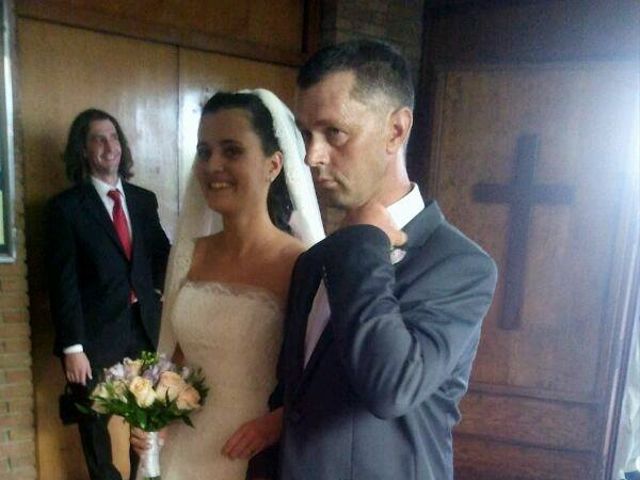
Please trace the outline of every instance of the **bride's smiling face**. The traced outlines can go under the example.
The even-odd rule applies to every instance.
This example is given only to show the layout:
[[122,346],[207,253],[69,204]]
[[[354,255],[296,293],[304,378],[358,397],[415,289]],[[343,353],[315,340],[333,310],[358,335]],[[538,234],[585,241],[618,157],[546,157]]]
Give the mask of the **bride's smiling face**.
[[199,126],[195,170],[201,189],[210,208],[222,214],[226,214],[254,208],[266,209],[266,201],[270,183],[280,170],[282,164],[280,151],[268,157],[264,152],[260,138],[253,129],[248,112],[239,108],[221,109],[214,113],[206,114],[202,117]]

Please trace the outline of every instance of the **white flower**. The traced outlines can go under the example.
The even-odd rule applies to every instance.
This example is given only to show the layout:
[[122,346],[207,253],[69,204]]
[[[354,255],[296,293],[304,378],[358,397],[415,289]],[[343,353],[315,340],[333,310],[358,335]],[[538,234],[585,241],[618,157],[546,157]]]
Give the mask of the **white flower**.
[[111,385],[113,389],[113,393],[115,394],[115,398],[127,404],[127,398],[126,393],[128,388],[125,381],[120,380],[118,381],[114,381]]
[[186,366],[182,367],[180,374],[182,378],[186,380],[192,373],[192,369],[189,367]]
[[156,397],[151,381],[147,379],[138,376],[133,379],[129,385],[129,389],[133,394],[135,396],[136,402],[140,407],[147,407],[151,405],[155,401]]
[[106,414],[109,412],[108,411],[105,407],[101,399],[97,399],[92,402],[92,404],[91,408],[96,412],[102,414]]
[[140,359],[134,361],[126,357],[123,362],[124,377],[127,379],[131,379],[140,375],[142,369],[143,363]]
[[123,363],[118,363],[105,370],[105,380],[108,381],[120,380],[124,379],[125,375],[125,371]]
[[105,383],[101,381],[94,389],[91,394],[91,397],[96,398],[109,399],[110,395]]
[[104,405],[104,400],[110,400],[111,396],[105,384],[101,382],[95,387],[90,396],[93,401],[91,408],[95,411],[99,413],[104,414],[108,413]]

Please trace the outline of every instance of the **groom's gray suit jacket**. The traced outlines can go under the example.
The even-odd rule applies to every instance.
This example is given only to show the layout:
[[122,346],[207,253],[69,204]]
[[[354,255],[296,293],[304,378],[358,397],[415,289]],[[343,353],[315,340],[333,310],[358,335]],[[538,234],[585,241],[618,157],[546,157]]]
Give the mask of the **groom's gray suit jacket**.
[[[279,465],[279,479],[284,480],[445,480],[453,478],[451,429],[459,418],[458,404],[466,389],[479,338],[481,323],[491,302],[497,276],[495,264],[487,254],[446,221],[436,203],[432,202],[404,228],[408,236],[405,257],[395,265],[390,264],[388,237],[378,228],[366,225],[344,228],[325,239],[300,257],[294,270],[286,319],[284,343],[279,365],[281,391],[273,396],[273,406],[284,403],[285,413]],[[308,315],[321,278],[326,284],[332,315],[306,367],[304,363],[304,342]]]

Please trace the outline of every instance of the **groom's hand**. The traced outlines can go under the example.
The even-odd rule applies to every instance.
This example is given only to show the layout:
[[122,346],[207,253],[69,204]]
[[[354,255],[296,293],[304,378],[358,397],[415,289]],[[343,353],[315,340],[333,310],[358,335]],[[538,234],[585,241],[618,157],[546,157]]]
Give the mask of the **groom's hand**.
[[363,224],[376,226],[384,231],[393,247],[399,247],[405,244],[407,240],[406,233],[399,229],[391,217],[387,209],[380,203],[375,201],[371,201],[355,209],[348,211],[342,222],[342,226],[359,225]]
[[249,459],[259,452],[274,444],[279,440],[282,428],[282,407],[260,417],[245,423],[231,436],[222,449],[222,454],[232,459],[242,458],[243,459]]

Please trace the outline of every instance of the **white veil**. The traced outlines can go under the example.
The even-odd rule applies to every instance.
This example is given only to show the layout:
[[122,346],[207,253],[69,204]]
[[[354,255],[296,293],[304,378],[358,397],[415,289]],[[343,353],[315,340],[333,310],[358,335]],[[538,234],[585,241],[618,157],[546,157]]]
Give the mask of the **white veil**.
[[[305,150],[303,139],[295,124],[294,116],[284,103],[270,91],[263,89],[245,90],[237,92],[256,95],[270,112],[274,123],[274,131],[284,157],[283,168],[288,191],[293,207],[290,224],[294,236],[302,241],[307,248],[324,238],[324,231],[314,187],[309,168],[304,162]],[[194,239],[216,233],[222,230],[221,216],[209,208],[201,192],[193,171],[191,171],[184,194],[175,237],[167,265],[160,339],[158,347],[158,352],[171,354],[175,348],[176,342],[170,320],[176,295],[189,270],[193,251]]]

